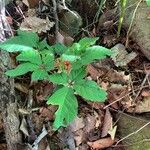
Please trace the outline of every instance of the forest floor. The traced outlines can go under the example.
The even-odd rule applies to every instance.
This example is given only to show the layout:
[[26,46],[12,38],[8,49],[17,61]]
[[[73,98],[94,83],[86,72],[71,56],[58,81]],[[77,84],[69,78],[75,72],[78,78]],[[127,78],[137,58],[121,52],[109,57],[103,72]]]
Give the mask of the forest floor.
[[[47,13],[52,6],[50,5],[43,4],[43,10],[37,10],[28,23],[23,20],[27,17],[27,11],[31,15],[33,10],[29,12],[28,8],[25,4],[17,6],[11,3],[8,8],[9,14],[7,18],[15,34],[17,28],[28,30],[29,27],[32,31],[40,32],[40,37],[46,37],[48,41],[51,45],[60,40],[62,43],[67,45],[86,36],[91,37],[99,37],[97,44],[111,49],[117,52],[117,56],[113,58],[107,58],[101,61],[95,62],[87,66],[88,79],[96,81],[101,87],[107,91],[108,95],[105,103],[91,102],[86,102],[80,97],[78,97],[79,106],[78,111],[78,116],[68,127],[53,131],[52,126],[55,116],[55,112],[58,106],[46,105],[46,99],[53,90],[55,86],[51,83],[47,82],[30,83],[30,76],[26,75],[14,79],[14,84],[17,100],[17,109],[20,121],[19,130],[22,136],[22,143],[18,143],[18,150],[29,150],[83,150],[94,149],[117,150],[141,150],[140,146],[150,141],[150,133],[149,135],[150,123],[149,115],[150,109],[150,62],[142,52],[141,48],[135,40],[129,37],[127,44],[126,40],[128,28],[123,26],[119,37],[117,37],[118,24],[116,22],[116,17],[112,14],[108,15],[109,9],[114,8],[113,4],[107,8],[105,8],[103,14],[96,23],[90,20],[91,16],[87,17],[83,22],[83,28],[79,27],[79,29],[76,33],[71,35],[72,30],[67,33],[63,27],[59,31],[59,37],[54,36],[55,27],[48,31],[44,29],[44,26],[49,25],[56,21],[55,15],[50,24],[46,23],[43,25],[40,20],[34,19],[35,16],[41,18]],[[1,116],[0,123],[0,150],[5,150],[7,147],[4,129],[5,127],[2,116]],[[18,65],[15,60],[16,54],[11,54],[12,64],[14,67]],[[84,14],[86,10],[79,5],[78,14]],[[141,148],[144,150],[150,150],[150,143]],[[62,9],[62,13],[58,13],[58,17],[62,18],[62,14],[66,12]],[[31,3],[32,7],[37,3]],[[21,10],[13,12],[19,8]],[[93,15],[90,11],[88,15]],[[28,108],[30,103],[32,107]]]

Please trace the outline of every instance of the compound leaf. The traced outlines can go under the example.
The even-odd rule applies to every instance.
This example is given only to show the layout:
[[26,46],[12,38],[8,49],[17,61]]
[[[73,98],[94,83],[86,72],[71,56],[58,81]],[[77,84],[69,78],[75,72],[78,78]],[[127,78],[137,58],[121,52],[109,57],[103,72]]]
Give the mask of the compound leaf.
[[12,37],[4,42],[0,44],[0,48],[9,52],[25,51],[29,50],[33,50],[35,46],[36,48],[37,46],[37,42],[38,44],[39,39],[37,34],[32,32],[22,31],[18,30],[20,31],[17,32],[18,34],[19,35]]
[[38,65],[27,62],[28,63],[24,63],[19,65],[14,69],[10,70],[8,70],[5,74],[11,77],[14,77],[26,74],[28,72],[34,71],[35,70],[39,68],[39,66]]
[[57,129],[61,126],[65,126],[72,122],[73,120],[77,115],[77,111],[78,105],[76,97],[75,98],[73,89],[66,87],[64,87],[58,90],[48,99],[47,104],[57,105],[59,106],[58,109],[55,114],[54,128]]
[[62,85],[66,85],[68,82],[68,77],[66,73],[54,73],[51,75],[49,75],[49,79],[52,83]]
[[81,96],[87,100],[100,102],[104,102],[106,99],[107,93],[102,89],[98,86],[96,82],[88,80],[83,80],[79,82],[75,84],[74,84],[73,88],[74,88],[77,94]]
[[100,46],[93,46],[88,48],[87,47],[86,51],[81,59],[82,59],[82,64],[84,64],[85,65],[90,63],[97,59],[100,59],[98,60],[106,58],[106,56],[110,56],[112,53],[112,51],[104,47]]
[[35,64],[39,65],[42,64],[41,58],[39,52],[35,50],[31,51],[24,51],[20,54],[18,55],[16,59],[19,61],[28,61]]

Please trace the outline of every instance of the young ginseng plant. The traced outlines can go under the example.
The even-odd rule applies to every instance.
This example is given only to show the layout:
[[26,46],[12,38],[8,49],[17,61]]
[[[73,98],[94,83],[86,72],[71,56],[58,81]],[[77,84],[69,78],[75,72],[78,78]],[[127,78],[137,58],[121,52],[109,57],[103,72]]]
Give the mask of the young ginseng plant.
[[51,96],[47,98],[47,104],[55,105],[59,106],[55,114],[54,129],[57,129],[62,126],[66,126],[74,120],[77,115],[78,109],[78,104],[77,100],[76,95],[80,95],[84,100],[96,102],[104,102],[107,97],[107,93],[103,89],[99,87],[95,81],[87,80],[86,77],[86,69],[87,65],[97,60],[103,59],[108,56],[112,55],[112,51],[104,47],[98,45],[94,45],[99,38],[85,38],[81,39],[78,43],[73,43],[73,45],[69,47],[58,43],[50,47],[44,40],[40,42],[38,37],[35,33],[18,31],[18,36],[14,37],[1,44],[0,43],[0,48],[9,52],[21,52],[16,58],[20,63],[15,69],[7,71],[6,75],[13,77],[19,76],[27,73],[28,72],[32,72],[31,76],[31,80],[47,80],[52,83],[56,85],[56,89]]

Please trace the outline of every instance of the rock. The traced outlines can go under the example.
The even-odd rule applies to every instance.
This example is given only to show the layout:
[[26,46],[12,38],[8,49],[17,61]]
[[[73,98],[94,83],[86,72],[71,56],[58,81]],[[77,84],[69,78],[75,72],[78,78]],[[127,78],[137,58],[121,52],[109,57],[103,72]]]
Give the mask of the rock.
[[77,12],[73,11],[64,11],[62,15],[61,13],[60,22],[60,29],[66,33],[71,36],[78,33],[79,29],[82,24],[82,19],[81,17]]
[[[141,50],[146,57],[150,60],[150,19],[148,19],[148,13],[150,13],[150,8],[147,6],[145,1],[142,1],[139,6],[136,12],[132,26],[131,33],[132,33],[131,36],[137,43],[140,46]],[[129,0],[131,1],[126,1],[128,2],[127,5],[126,16],[125,16],[123,25],[127,27],[127,28],[129,27],[131,23],[131,19],[132,17],[138,2],[140,1],[134,0]]]
[[[150,139],[150,124],[147,125],[148,122],[149,124],[149,120],[143,118],[132,116],[125,114],[121,113],[123,114],[118,114],[117,118],[119,118],[118,125],[118,127],[120,135],[119,134],[120,139],[124,139],[122,138],[126,137],[122,142],[123,145],[126,145],[126,150],[149,150],[150,146],[150,142],[146,139]],[[128,135],[132,133],[132,135],[130,136]],[[144,127],[143,128],[143,129],[140,128]],[[145,128],[144,126],[145,124]],[[118,144],[120,144],[119,142]]]

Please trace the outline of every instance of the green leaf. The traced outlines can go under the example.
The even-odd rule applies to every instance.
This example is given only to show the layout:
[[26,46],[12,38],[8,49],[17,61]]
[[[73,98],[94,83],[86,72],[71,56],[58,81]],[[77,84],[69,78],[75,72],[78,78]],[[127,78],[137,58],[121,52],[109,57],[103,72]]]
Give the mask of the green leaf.
[[39,39],[37,34],[32,32],[18,31],[18,33],[17,31],[18,35],[11,38],[0,44],[0,49],[7,50],[5,51],[11,52],[24,51],[33,50],[35,46],[36,48],[37,46],[37,42],[38,44]]
[[146,0],[147,5],[150,7],[150,0]]
[[40,53],[38,51],[34,50],[32,51],[24,51],[20,54],[18,55],[16,59],[19,61],[28,61],[35,64],[39,65],[42,64],[41,57],[40,58]]
[[5,73],[7,76],[14,77],[26,74],[28,72],[34,71],[35,70],[39,68],[39,66],[28,62],[26,63],[25,63],[18,65],[15,69],[9,70]]
[[80,56],[78,56],[67,54],[62,54],[62,58],[61,56],[62,60],[67,61],[68,61],[72,62],[77,60],[80,59]]
[[42,61],[45,67],[46,71],[50,71],[50,70],[54,69],[54,55],[49,51],[42,51],[41,53],[42,57]]
[[82,38],[78,43],[80,44],[80,49],[84,49],[89,47],[90,46],[94,45],[99,38],[98,37],[96,38],[92,38],[84,37],[86,38]]
[[52,83],[60,85],[66,85],[68,82],[68,77],[66,73],[54,73],[51,75],[49,75],[49,79]]
[[53,48],[55,53],[59,55],[61,55],[65,52],[66,52],[68,48],[64,45],[60,43],[58,43],[53,46],[51,47]]
[[76,97],[75,98],[73,89],[66,87],[64,87],[58,90],[48,99],[47,104],[57,105],[59,106],[58,109],[55,114],[54,128],[57,129],[62,126],[66,126],[74,120],[74,119],[77,115],[77,111],[78,105]]
[[82,79],[86,76],[86,71],[85,67],[83,67],[77,70],[73,70],[70,72],[69,79],[72,81],[78,81]]
[[74,88],[77,94],[81,96],[87,100],[100,102],[104,102],[106,99],[107,93],[102,89],[98,86],[96,82],[88,80],[83,80],[79,82],[75,84],[74,84],[73,88]]
[[74,44],[70,47],[69,48],[69,52],[73,54],[81,54],[82,52],[80,47],[81,47],[79,43],[72,43]]
[[32,73],[31,78],[32,81],[43,80],[48,79],[48,75],[49,76],[47,72],[46,71],[41,69],[38,69],[36,70]]
[[90,63],[97,59],[99,60],[102,59],[106,58],[106,56],[110,56],[112,53],[112,51],[104,47],[100,46],[93,46],[88,48],[87,48],[85,53],[84,54],[81,59],[82,60],[82,64],[85,65]]

